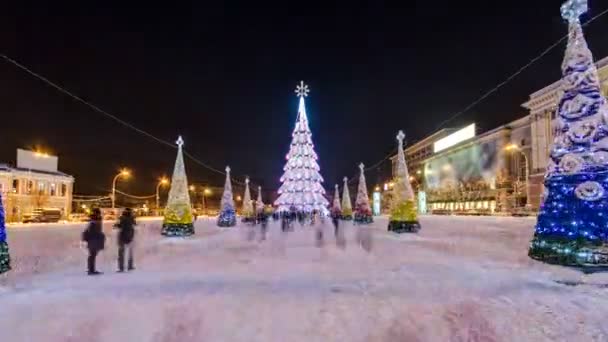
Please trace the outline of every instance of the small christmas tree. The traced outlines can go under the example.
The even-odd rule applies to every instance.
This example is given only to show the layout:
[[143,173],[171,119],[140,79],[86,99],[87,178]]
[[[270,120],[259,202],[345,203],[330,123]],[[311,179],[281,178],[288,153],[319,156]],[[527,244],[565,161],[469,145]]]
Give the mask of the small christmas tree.
[[252,220],[253,220],[254,214],[253,204],[251,198],[249,186],[249,178],[247,177],[245,181],[245,190],[243,198],[243,203],[242,212],[243,222],[248,222]]
[[292,140],[289,151],[286,157],[287,161],[284,169],[284,173],[281,179],[282,185],[278,191],[279,196],[275,203],[279,211],[289,211],[294,209],[300,212],[325,211],[329,203],[324,196],[325,191],[322,185],[323,179],[319,172],[320,168],[317,162],[317,157],[312,140],[312,134],[309,127],[304,98],[308,95],[309,90],[307,85],[302,81],[296,90],[299,100],[298,118],[292,136]]
[[388,230],[399,233],[412,232],[418,232],[421,228],[417,218],[417,214],[415,206],[415,198],[412,187],[409,180],[409,176],[403,148],[403,140],[405,136],[403,132],[399,131],[397,138],[398,144],[397,165],[393,191],[393,200]]
[[5,223],[5,213],[2,199],[2,195],[0,191],[0,274],[7,272],[11,269],[10,262],[10,256],[8,247]]
[[358,223],[373,223],[372,213],[369,201],[369,199],[364,172],[364,165],[362,162],[359,166],[360,170],[360,177],[359,182],[358,191],[355,203],[355,216],[354,220]]
[[223,227],[232,227],[236,225],[236,215],[234,202],[232,189],[230,175],[230,167],[226,166],[226,178],[225,185],[220,205],[221,209],[218,219],[218,226]]
[[535,234],[530,247],[529,256],[543,262],[576,266],[591,266],[608,264],[608,180],[608,109],[606,99],[602,96],[598,74],[593,58],[584,37],[579,17],[587,11],[587,0],[570,0],[561,7],[562,17],[569,21],[569,40],[562,67],[563,74],[562,85],[563,94],[557,109],[558,131],[553,144],[545,178],[545,191],[544,202],[539,213]]
[[343,182],[344,180],[344,184],[342,200],[342,219],[345,220],[352,220],[353,218],[353,212],[352,207],[351,200],[348,187],[348,178],[344,176]]
[[335,187],[335,191],[331,213],[333,217],[338,217],[338,218],[342,216],[342,210],[340,201],[339,188],[338,184],[336,184]]
[[188,236],[194,234],[193,218],[187,179],[183,157],[182,147],[184,142],[180,135],[177,141],[178,151],[171,183],[162,229],[162,234],[166,236]]
[[264,213],[264,208],[265,206],[262,200],[262,197],[261,186],[258,186],[258,194],[256,202],[256,212],[257,214]]

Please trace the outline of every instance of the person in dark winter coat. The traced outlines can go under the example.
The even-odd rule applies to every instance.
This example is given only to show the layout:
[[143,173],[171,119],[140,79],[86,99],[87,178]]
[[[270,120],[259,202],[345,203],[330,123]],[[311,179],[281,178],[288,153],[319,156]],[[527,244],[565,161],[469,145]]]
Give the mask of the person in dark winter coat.
[[97,275],[102,273],[96,270],[96,257],[99,251],[103,250],[105,246],[105,236],[103,232],[102,216],[100,209],[96,208],[91,212],[89,224],[82,235],[82,240],[87,243],[89,254],[87,261],[88,273],[90,275]]
[[128,253],[128,271],[134,270],[133,249],[133,244],[135,232],[136,221],[132,211],[130,208],[126,208],[123,212],[118,223],[114,226],[119,229],[118,238],[118,272],[124,272],[124,263],[125,249]]

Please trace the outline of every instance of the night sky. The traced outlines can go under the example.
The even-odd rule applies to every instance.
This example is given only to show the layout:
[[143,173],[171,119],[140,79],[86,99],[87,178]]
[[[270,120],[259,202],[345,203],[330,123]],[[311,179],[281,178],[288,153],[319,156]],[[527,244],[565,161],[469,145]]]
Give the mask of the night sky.
[[[274,1],[213,1],[143,3],[90,1],[59,5],[53,0],[29,6],[21,1],[3,5],[0,21],[0,51],[107,111],[169,142],[183,134],[187,150],[209,165],[223,170],[228,163],[239,178],[246,174],[266,188],[277,188],[297,113],[296,84],[302,79],[312,88],[306,104],[326,189],[346,175],[356,175],[359,161],[371,166],[394,148],[396,131],[403,128],[410,143],[435,131],[440,122],[458,112],[563,36],[568,30],[559,13],[560,0],[473,1],[469,0],[378,1],[343,1]],[[132,169],[136,177],[122,186],[127,192],[153,194],[156,177],[171,174],[176,151],[147,138],[86,107],[0,59],[0,161],[15,164],[15,149],[41,146],[60,156],[60,170],[76,176],[76,194],[98,194],[106,192],[117,169],[124,165]],[[564,43],[531,68],[481,104],[448,124],[455,128],[474,122],[485,131],[527,114],[520,104],[527,100],[529,94],[559,79]],[[597,60],[608,55],[608,14],[586,28],[586,37]],[[186,160],[190,181],[222,185],[224,177]],[[591,0],[589,18],[608,8],[603,1]],[[368,172],[369,183],[378,181],[379,171]],[[380,173],[389,169],[385,162]]]

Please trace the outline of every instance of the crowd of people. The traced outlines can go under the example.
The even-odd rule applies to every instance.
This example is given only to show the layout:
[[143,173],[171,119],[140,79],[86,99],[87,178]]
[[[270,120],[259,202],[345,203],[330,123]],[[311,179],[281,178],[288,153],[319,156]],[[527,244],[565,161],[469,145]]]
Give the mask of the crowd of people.
[[[316,247],[324,245],[324,234],[323,229],[327,216],[319,211],[305,212],[290,211],[286,212],[276,212],[270,215],[261,211],[253,218],[242,220],[250,224],[248,235],[248,240],[254,240],[256,233],[255,227],[259,225],[259,241],[267,240],[268,226],[270,218],[280,222],[281,232],[286,233],[294,231],[296,222],[302,227],[311,226],[316,228],[315,235]],[[125,272],[125,253],[127,257],[126,268],[129,272],[134,270],[134,252],[135,228],[137,224],[134,213],[130,208],[125,208],[114,227],[118,231],[117,238],[118,247],[117,266],[117,272]],[[96,269],[96,258],[100,251],[105,250],[106,237],[103,231],[102,214],[100,208],[92,209],[88,225],[82,234],[82,240],[88,250],[87,267],[87,275],[98,275],[103,274]],[[345,230],[340,228],[341,216],[332,212],[329,216],[332,222],[336,244],[340,248],[346,248]],[[368,252],[371,250],[371,234],[363,228],[357,230],[357,243]]]

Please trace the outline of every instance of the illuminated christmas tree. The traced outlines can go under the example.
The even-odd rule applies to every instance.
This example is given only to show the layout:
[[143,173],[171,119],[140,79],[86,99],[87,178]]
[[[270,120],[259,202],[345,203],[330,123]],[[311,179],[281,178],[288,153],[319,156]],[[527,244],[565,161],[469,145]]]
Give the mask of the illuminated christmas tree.
[[262,197],[261,186],[258,186],[258,194],[256,202],[256,212],[257,214],[262,213],[264,212],[264,208],[265,206],[262,200]]
[[344,183],[342,201],[342,219],[345,220],[352,220],[353,216],[352,204],[349,192],[348,185],[348,178],[346,177],[343,178]]
[[608,106],[600,91],[600,84],[596,67],[591,53],[585,40],[579,18],[587,11],[587,0],[570,0],[561,7],[562,17],[569,21],[569,40],[562,67],[563,76],[562,83],[563,94],[557,109],[558,131],[553,144],[545,178],[545,191],[544,201],[539,214],[534,237],[529,250],[530,257],[549,263],[569,265],[588,266],[608,263],[608,171]]
[[226,166],[226,176],[225,185],[220,205],[220,211],[218,219],[218,226],[223,227],[232,227],[236,225],[236,214],[231,183],[230,174],[230,167]]
[[171,182],[171,186],[166,207],[162,230],[162,234],[166,236],[188,236],[194,234],[193,216],[189,194],[187,178],[184,164],[182,148],[184,142],[180,135],[177,141],[178,151]]
[[342,210],[340,201],[339,188],[338,184],[336,184],[335,187],[335,192],[333,200],[333,204],[331,210],[331,212],[332,216],[337,217],[341,217],[342,213]]
[[354,220],[358,223],[369,223],[373,222],[372,213],[369,201],[369,199],[364,172],[364,165],[362,162],[359,166],[360,170],[360,176],[357,195],[355,203],[355,215]]
[[10,256],[8,246],[6,239],[5,214],[2,198],[2,195],[0,191],[0,274],[7,272],[11,269],[10,262]]
[[388,230],[399,233],[414,232],[418,232],[421,228],[417,218],[417,214],[415,206],[415,198],[412,187],[409,180],[409,176],[403,148],[403,140],[406,136],[400,130],[397,136],[398,148],[396,174],[393,191],[393,198]]
[[249,186],[249,178],[247,177],[245,181],[245,190],[243,198],[243,203],[242,212],[243,222],[247,222],[252,220],[254,216],[254,212],[253,205],[251,198]]
[[310,212],[314,210],[325,211],[328,205],[328,200],[324,197],[325,191],[321,184],[323,179],[319,172],[320,169],[317,162],[318,157],[314,150],[314,146],[312,140],[312,134],[309,127],[304,98],[308,95],[309,90],[302,80],[296,90],[299,100],[299,105],[298,116],[292,136],[292,140],[288,154],[286,156],[287,161],[284,169],[284,173],[281,179],[282,185],[278,191],[279,196],[275,203],[278,207],[278,211],[288,211],[293,208],[298,211],[305,212]]

